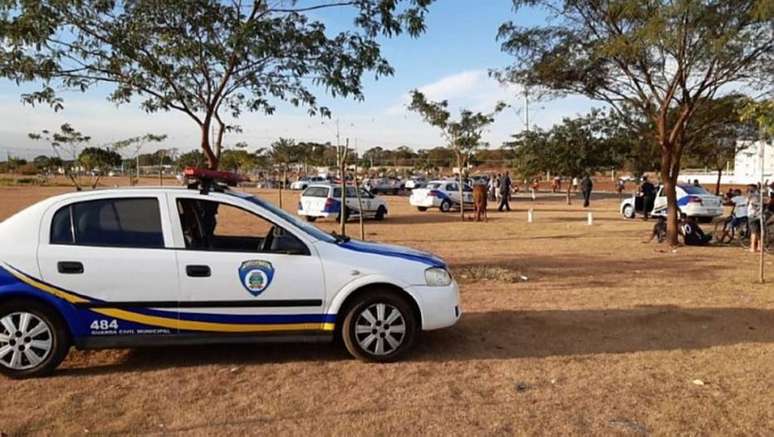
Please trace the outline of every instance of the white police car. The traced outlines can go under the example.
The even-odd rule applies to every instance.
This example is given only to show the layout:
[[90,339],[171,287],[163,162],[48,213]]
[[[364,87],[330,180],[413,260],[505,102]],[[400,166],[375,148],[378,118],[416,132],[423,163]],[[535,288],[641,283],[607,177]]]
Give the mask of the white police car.
[[[724,210],[721,198],[709,192],[702,187],[681,183],[676,186],[677,204],[681,214],[708,221],[723,214]],[[623,200],[620,206],[620,213],[625,218],[634,218],[637,212],[643,212],[644,205],[643,198],[636,194],[633,196]],[[662,185],[658,190],[654,202],[653,209],[650,215],[655,216],[666,216],[667,212],[667,199]]]
[[[315,184],[306,188],[300,197],[298,215],[304,216],[309,221],[314,221],[318,218],[335,217],[339,220],[341,211],[341,185]],[[386,203],[383,199],[370,193],[364,189],[360,188],[360,201],[365,218],[373,218],[377,220],[383,220],[388,212]],[[344,210],[346,218],[358,216],[360,209],[355,188],[351,186],[346,186],[346,206]]]
[[[430,208],[438,208],[443,212],[448,212],[454,207],[458,208],[460,203],[459,182],[438,180],[429,182],[424,188],[413,189],[409,201],[410,205],[415,206],[420,211],[425,211]],[[463,201],[465,208],[472,208],[473,204],[472,189],[467,185],[463,185]]]
[[64,359],[70,347],[95,348],[225,342],[331,340],[339,336],[353,356],[370,361],[394,361],[410,349],[420,331],[449,327],[460,318],[458,288],[443,261],[433,255],[407,248],[368,243],[332,236],[254,196],[213,187],[213,191],[175,188],[133,188],[63,194],[35,204],[0,223],[0,372],[12,377],[38,376],[51,372]]
[[295,181],[291,183],[289,188],[294,191],[306,189],[310,184],[321,183],[327,182],[325,178],[321,176],[316,176],[312,177],[302,177]]

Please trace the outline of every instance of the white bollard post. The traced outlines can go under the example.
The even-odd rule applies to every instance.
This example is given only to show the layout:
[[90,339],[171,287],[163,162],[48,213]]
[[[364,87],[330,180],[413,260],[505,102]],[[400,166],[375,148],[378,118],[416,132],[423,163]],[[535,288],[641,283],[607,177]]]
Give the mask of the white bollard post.
[[593,226],[593,216],[591,212],[588,212],[587,219],[587,225],[591,226],[592,224]]
[[534,189],[530,189],[531,193],[531,197],[534,202],[536,199],[536,194]]
[[534,219],[533,213],[533,209],[531,207],[528,211],[528,223],[533,223]]

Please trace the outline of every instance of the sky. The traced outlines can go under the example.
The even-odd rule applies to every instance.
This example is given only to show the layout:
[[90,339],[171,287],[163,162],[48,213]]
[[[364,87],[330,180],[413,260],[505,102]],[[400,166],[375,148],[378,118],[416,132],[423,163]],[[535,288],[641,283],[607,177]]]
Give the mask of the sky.
[[[228,134],[225,140],[227,146],[244,140],[253,148],[264,147],[281,136],[303,141],[335,142],[337,121],[342,139],[347,138],[360,151],[376,146],[392,149],[404,145],[417,149],[444,145],[440,132],[406,108],[409,90],[420,89],[432,100],[447,100],[454,113],[462,107],[489,113],[499,100],[512,105],[499,115],[483,137],[492,149],[498,147],[512,135],[524,129],[524,100],[517,87],[503,87],[490,77],[488,71],[509,65],[509,56],[501,52],[496,36],[499,25],[510,19],[524,26],[545,20],[539,11],[523,10],[514,13],[511,0],[437,0],[431,7],[426,21],[427,32],[415,39],[405,35],[382,41],[382,53],[395,69],[395,75],[374,80],[371,74],[366,76],[363,102],[318,95],[320,103],[332,109],[332,118],[310,117],[305,110],[280,104],[274,115],[245,113],[235,122],[243,128],[242,134]],[[168,134],[168,139],[164,147],[176,147],[183,151],[198,148],[198,125],[179,112],[145,114],[136,102],[118,107],[105,99],[109,88],[101,87],[86,92],[62,91],[65,109],[56,113],[47,106],[31,107],[20,102],[20,94],[31,87],[18,87],[13,83],[0,78],[0,160],[7,154],[30,157],[38,152],[49,152],[47,145],[30,140],[26,134],[44,129],[55,129],[65,122],[102,144],[150,132]],[[587,112],[591,107],[600,105],[577,95],[555,100],[530,104],[530,126],[549,127],[563,118]],[[348,14],[336,11],[319,16],[331,29],[347,27],[352,19]]]

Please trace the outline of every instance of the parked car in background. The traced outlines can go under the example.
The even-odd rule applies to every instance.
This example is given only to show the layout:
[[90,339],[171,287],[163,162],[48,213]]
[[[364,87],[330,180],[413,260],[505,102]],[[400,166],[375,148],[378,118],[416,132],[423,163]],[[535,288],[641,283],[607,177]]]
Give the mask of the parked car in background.
[[485,175],[474,175],[472,176],[471,176],[469,181],[470,185],[483,185],[488,186],[489,182],[489,176]]
[[427,181],[424,177],[420,176],[416,176],[409,178],[405,183],[405,188],[408,189],[423,188],[427,185]]
[[[714,218],[722,215],[724,211],[721,197],[715,195],[709,192],[701,186],[696,186],[689,184],[681,183],[676,186],[677,203],[681,214],[687,216],[695,217],[701,221],[710,221]],[[631,197],[623,200],[619,208],[622,216],[630,219],[635,217],[637,213],[643,213],[643,198],[636,193]],[[659,186],[652,210],[650,216],[666,216],[667,210],[667,200],[663,186]]]
[[316,183],[322,183],[328,181],[324,177],[318,176],[312,177],[302,177],[290,184],[290,190],[303,190],[311,184]]
[[368,179],[363,182],[363,185],[365,189],[374,194],[390,194],[397,195],[406,188],[404,182],[396,178],[375,178],[373,179]]
[[[307,187],[300,197],[298,214],[305,217],[311,222],[319,218],[340,217],[341,211],[341,187],[337,185],[321,184],[314,184]],[[388,212],[386,202],[381,198],[360,187],[360,201],[365,218],[373,218],[377,220],[383,220]],[[344,210],[345,218],[353,218],[359,216],[360,212],[355,186],[346,186],[346,206]]]
[[460,203],[459,181],[447,181],[439,180],[429,182],[426,187],[412,190],[409,200],[410,205],[414,206],[420,211],[425,211],[430,208],[438,208],[443,212],[447,212],[454,208],[459,208],[461,202],[465,208],[473,208],[472,188],[467,185],[463,185],[463,199]]

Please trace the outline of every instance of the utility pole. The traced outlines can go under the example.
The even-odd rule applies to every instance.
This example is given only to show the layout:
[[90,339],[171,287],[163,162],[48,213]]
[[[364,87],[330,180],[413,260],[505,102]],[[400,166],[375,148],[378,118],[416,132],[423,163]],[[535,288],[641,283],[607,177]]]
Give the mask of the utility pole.
[[528,132],[530,131],[529,120],[529,91],[527,87],[524,88],[525,104],[525,117],[526,131]]
[[360,185],[358,182],[358,161],[359,157],[358,152],[358,141],[359,140],[355,139],[355,144],[354,155],[355,161],[354,182],[354,186],[358,204],[359,214],[360,236],[361,241],[365,241],[364,218],[364,214],[362,201],[360,193]]

